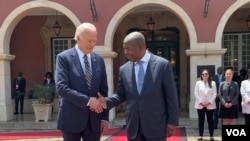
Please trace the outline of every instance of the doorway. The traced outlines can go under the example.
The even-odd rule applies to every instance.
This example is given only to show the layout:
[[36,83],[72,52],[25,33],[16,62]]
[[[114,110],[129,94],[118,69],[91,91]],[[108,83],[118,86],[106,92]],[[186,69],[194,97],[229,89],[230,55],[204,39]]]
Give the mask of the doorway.
[[180,69],[179,64],[180,66],[179,57],[179,33],[178,29],[174,28],[167,27],[162,29],[151,31],[140,31],[144,34],[146,41],[147,49],[154,54],[162,57],[168,60],[169,60],[170,64],[171,64],[175,82],[176,82],[176,86],[177,90],[179,105],[180,107]]
[[[138,28],[132,28],[127,31],[127,34],[132,33],[130,32],[136,31],[140,32],[145,36],[147,49],[151,52],[156,55],[158,55],[168,60],[171,64],[174,77],[176,84],[178,98],[179,108],[181,104],[180,101],[180,55],[180,45],[179,32],[177,28],[171,28],[170,27],[166,28],[152,31],[147,30]],[[117,106],[116,107],[116,118],[123,118],[125,115],[126,103],[124,103]],[[117,88],[118,74],[118,70],[120,69],[114,69],[114,88]],[[118,59],[114,61],[114,68],[119,68],[120,64],[118,63],[122,62]],[[127,58],[126,60],[123,61],[127,61]],[[119,52],[118,49],[117,52]]]

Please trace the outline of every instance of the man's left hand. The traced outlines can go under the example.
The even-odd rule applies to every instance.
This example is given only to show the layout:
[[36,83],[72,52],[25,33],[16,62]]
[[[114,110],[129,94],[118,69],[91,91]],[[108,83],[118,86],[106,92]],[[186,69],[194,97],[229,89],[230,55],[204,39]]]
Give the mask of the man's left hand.
[[170,137],[175,134],[176,128],[176,126],[174,125],[168,124],[166,127],[166,131],[167,137]]
[[108,129],[108,121],[104,120],[102,120],[101,123],[101,134]]

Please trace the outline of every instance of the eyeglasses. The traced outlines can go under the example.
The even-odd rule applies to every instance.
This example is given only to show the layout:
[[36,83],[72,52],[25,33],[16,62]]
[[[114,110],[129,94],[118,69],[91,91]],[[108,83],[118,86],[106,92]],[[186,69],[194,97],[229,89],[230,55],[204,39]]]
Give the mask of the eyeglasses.
[[202,76],[207,75],[209,74],[207,73],[203,73]]

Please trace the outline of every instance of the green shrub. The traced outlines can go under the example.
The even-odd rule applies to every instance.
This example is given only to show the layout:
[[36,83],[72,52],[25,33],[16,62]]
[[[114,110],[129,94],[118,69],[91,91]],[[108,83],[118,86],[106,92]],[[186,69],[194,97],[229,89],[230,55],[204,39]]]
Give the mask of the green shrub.
[[53,102],[54,97],[53,93],[54,91],[54,87],[53,85],[49,85],[43,86],[44,85],[35,84],[34,86],[33,84],[32,91],[32,98],[34,99],[32,103],[35,104],[48,104]]

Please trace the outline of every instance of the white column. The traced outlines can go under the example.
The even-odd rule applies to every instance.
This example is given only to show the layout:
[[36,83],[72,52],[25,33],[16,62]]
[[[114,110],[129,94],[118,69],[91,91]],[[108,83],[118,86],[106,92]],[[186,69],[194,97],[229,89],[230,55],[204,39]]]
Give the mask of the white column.
[[16,57],[12,55],[2,54],[0,54],[0,121],[8,121],[13,119],[13,108],[11,98],[11,86],[10,65],[10,61],[14,59]]
[[200,76],[197,77],[197,67],[200,66],[213,65],[215,66],[215,70],[214,70],[216,73],[216,68],[219,66],[221,66],[222,58],[221,59],[222,56],[226,51],[227,50],[220,47],[222,46],[217,43],[200,43],[195,45],[189,45],[193,47],[189,50],[186,50],[186,55],[191,57],[190,58],[190,92],[189,111],[189,116],[192,121],[192,119],[196,119],[198,118],[197,111],[194,107],[195,102],[194,93],[194,89],[196,81],[200,79]]
[[[114,59],[117,55],[117,53],[110,51],[106,51],[102,50],[99,48],[100,49],[98,52],[98,49],[95,51],[103,57],[105,62],[107,75],[108,84],[109,90],[108,92],[108,96],[110,96],[114,93],[113,89],[114,91],[114,83],[113,78],[114,76],[113,71],[113,57]],[[116,116],[115,113],[115,108],[114,108],[110,110],[109,111],[109,120],[112,121],[114,120]]]

